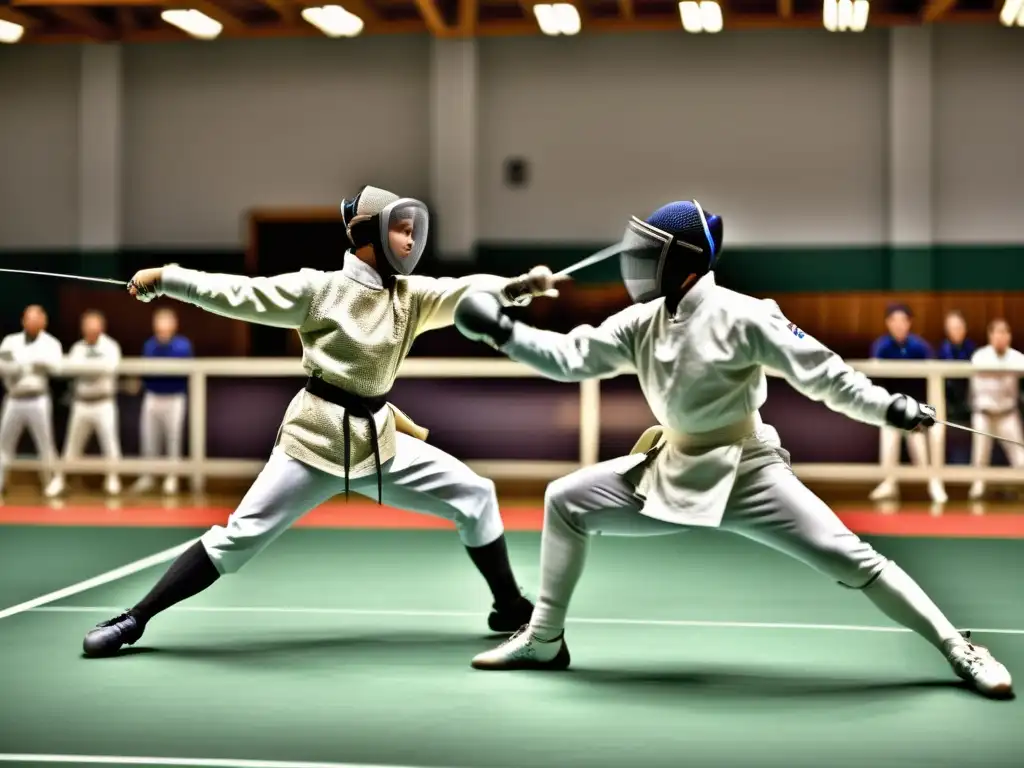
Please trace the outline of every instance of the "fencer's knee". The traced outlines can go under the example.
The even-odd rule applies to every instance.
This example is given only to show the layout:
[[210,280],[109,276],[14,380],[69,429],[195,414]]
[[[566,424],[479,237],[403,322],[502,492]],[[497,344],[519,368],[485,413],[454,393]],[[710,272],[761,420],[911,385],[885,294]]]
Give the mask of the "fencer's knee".
[[499,510],[495,483],[490,479],[474,474],[461,484],[457,500],[454,504],[456,526],[465,545],[472,547],[488,545],[504,533],[503,523]]
[[497,514],[498,505],[495,483],[490,479],[475,474],[465,482],[461,494],[464,498],[464,503],[460,504],[462,515],[472,519],[481,519],[493,514]]
[[833,575],[841,586],[851,589],[862,590],[867,588],[876,581],[890,561],[878,552],[868,543],[858,539],[860,545],[853,547],[843,547],[841,551],[836,553],[836,569]]
[[566,525],[580,533],[588,533],[580,517],[576,512],[580,505],[576,502],[579,495],[579,484],[577,479],[571,474],[557,479],[549,483],[545,491],[544,504],[545,518],[554,517]]
[[200,539],[208,556],[221,575],[225,575],[237,572],[268,545],[272,535],[268,530],[245,527],[230,519],[226,526],[215,526],[208,530]]
[[564,517],[567,515],[568,503],[572,493],[572,484],[568,476],[564,476],[549,483],[545,489],[544,502],[545,512],[553,510]]

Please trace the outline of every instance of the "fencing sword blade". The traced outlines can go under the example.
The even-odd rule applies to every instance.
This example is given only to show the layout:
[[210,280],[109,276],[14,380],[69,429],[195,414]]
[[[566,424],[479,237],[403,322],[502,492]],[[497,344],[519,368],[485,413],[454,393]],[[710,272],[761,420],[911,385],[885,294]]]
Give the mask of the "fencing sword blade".
[[0,272],[7,273],[33,275],[68,279],[117,285],[123,287],[127,286],[127,281],[105,278],[100,278],[58,273],[38,271],[15,269],[0,268]]
[[989,438],[996,441],[1005,442],[1024,447],[1024,443],[1012,439],[1001,437],[963,425],[938,419],[935,419],[935,423],[958,429]]
[[581,260],[555,273],[557,275],[570,275],[582,269],[605,260],[620,253],[622,249],[621,244],[616,243]]

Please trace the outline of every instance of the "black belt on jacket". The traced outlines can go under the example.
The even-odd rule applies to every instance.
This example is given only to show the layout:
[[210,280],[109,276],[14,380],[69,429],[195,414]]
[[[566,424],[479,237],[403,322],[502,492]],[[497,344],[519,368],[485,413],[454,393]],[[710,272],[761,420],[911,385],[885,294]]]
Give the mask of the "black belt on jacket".
[[382,505],[382,472],[378,436],[374,415],[387,405],[388,393],[375,397],[364,397],[356,395],[316,377],[308,377],[305,387],[306,391],[326,401],[344,408],[343,431],[345,494],[348,500],[349,494],[350,445],[350,417],[366,419],[369,424],[372,448],[374,453],[378,490],[378,501]]

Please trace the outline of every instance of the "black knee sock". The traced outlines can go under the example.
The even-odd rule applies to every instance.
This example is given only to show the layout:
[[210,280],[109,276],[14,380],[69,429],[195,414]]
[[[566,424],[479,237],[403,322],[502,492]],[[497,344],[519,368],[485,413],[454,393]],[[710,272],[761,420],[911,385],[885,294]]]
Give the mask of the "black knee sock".
[[214,583],[219,577],[219,573],[207,554],[201,542],[196,542],[173,562],[165,574],[153,588],[129,613],[144,623],[160,612],[202,591]]
[[466,547],[471,559],[485,579],[493,595],[496,604],[502,606],[514,603],[521,598],[521,593],[510,564],[505,537],[502,535],[493,542],[481,547]]

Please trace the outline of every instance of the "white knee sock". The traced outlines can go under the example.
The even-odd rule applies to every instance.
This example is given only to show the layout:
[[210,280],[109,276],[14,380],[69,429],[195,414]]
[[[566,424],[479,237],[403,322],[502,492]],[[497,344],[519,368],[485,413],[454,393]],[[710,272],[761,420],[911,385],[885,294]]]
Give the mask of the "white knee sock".
[[875,581],[863,590],[867,597],[884,613],[893,620],[923,637],[940,650],[944,651],[943,642],[960,638],[960,634],[918,584],[895,563],[889,562]]
[[530,622],[531,631],[539,640],[552,640],[563,632],[570,600],[583,571],[589,547],[589,536],[580,531],[569,522],[563,502],[548,499],[545,505],[545,515],[541,551],[541,581],[539,597]]

